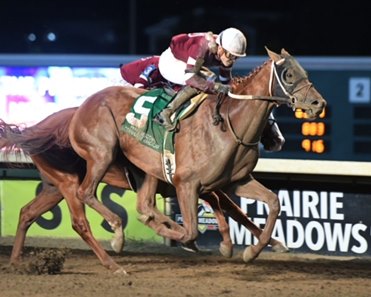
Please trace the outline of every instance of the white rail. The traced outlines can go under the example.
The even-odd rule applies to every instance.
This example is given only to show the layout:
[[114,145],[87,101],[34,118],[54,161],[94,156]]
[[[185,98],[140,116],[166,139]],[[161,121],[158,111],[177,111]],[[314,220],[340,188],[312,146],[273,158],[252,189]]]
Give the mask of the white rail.
[[254,171],[257,172],[288,173],[293,174],[305,174],[328,175],[355,176],[371,176],[371,162],[340,161],[316,160],[288,159],[274,159],[260,158]]
[[[371,177],[371,162],[340,161],[318,160],[287,159],[282,159],[260,158],[254,172],[270,173],[295,174],[331,175],[350,176],[358,176]],[[10,154],[6,160],[4,157],[4,153],[0,151],[0,162],[27,163],[32,163],[32,161],[29,157],[22,155]]]

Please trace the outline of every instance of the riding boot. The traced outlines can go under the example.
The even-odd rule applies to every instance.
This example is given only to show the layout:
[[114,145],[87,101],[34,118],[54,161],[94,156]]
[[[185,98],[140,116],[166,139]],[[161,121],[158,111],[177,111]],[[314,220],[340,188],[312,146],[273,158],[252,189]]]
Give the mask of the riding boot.
[[170,118],[173,113],[184,103],[189,100],[192,96],[196,95],[198,91],[192,87],[190,86],[185,86],[184,88],[179,91],[174,99],[169,103],[167,107],[163,110],[156,116],[155,121],[163,125],[167,131],[171,131],[175,129],[176,127],[176,122],[173,123]]

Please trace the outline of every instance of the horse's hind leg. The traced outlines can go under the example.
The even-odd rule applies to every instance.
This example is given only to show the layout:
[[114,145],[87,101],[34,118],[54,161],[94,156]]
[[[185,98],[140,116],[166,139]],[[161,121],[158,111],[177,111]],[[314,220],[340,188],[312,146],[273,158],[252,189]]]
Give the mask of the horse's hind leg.
[[[256,224],[249,219],[248,215],[244,213],[241,209],[231,198],[221,191],[216,192],[219,197],[219,202],[222,209],[226,211],[228,215],[234,219],[237,222],[241,224],[247,228],[258,240],[263,230],[259,228]],[[289,252],[288,248],[280,241],[273,238],[271,238],[269,243],[272,247],[272,251],[279,252]]]
[[[118,137],[116,134],[116,126],[112,117],[107,108],[100,106],[98,116],[109,119],[98,129],[92,126],[92,130],[87,132],[89,125],[81,123],[76,119],[82,116],[76,111],[69,128],[69,135],[72,146],[76,153],[86,161],[86,174],[77,191],[77,196],[81,201],[97,211],[109,224],[114,232],[114,236],[111,241],[111,245],[114,251],[119,252],[122,250],[124,243],[124,237],[122,229],[122,222],[119,216],[112,212],[95,197],[97,187],[115,157],[118,143]],[[77,120],[78,124],[75,123]]]
[[43,184],[43,188],[41,192],[30,202],[21,209],[14,243],[12,251],[10,258],[10,264],[16,264],[20,262],[21,258],[22,250],[24,245],[26,234],[29,228],[36,219],[44,213],[49,210],[56,205],[63,199],[62,195],[56,187],[52,185]]
[[78,186],[77,180],[72,180],[69,182],[65,180],[60,187],[67,203],[71,215],[72,227],[80,236],[92,249],[104,267],[105,267],[115,272],[126,273],[124,269],[113,260],[102,247],[99,243],[94,237],[91,231],[89,223],[86,217],[84,209],[84,205],[75,196]]
[[111,211],[103,204],[96,198],[95,194],[98,183],[101,178],[99,176],[96,180],[91,176],[90,172],[94,172],[97,164],[91,164],[87,163],[87,173],[84,180],[79,187],[76,192],[77,196],[81,202],[86,204],[90,207],[97,211],[109,224],[114,232],[114,236],[111,241],[111,245],[114,251],[118,253],[121,251],[124,245],[124,236],[122,228],[122,222],[120,217]]

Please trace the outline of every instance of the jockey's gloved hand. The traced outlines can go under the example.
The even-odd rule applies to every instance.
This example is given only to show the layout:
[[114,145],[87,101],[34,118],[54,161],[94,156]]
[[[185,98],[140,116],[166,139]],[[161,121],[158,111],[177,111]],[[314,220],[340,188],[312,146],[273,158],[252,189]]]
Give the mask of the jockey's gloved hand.
[[215,83],[214,87],[214,91],[217,93],[222,93],[226,95],[230,90],[230,86],[226,84],[223,84],[218,82],[216,83]]

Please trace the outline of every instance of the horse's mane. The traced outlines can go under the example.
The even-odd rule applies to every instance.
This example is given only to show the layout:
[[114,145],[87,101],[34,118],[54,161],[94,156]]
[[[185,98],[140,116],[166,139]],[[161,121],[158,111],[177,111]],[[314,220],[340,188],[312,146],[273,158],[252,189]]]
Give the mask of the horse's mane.
[[255,75],[271,60],[266,60],[262,65],[258,66],[251,71],[250,73],[245,76],[237,76],[233,77],[231,81],[232,89],[236,91],[242,88],[247,84],[248,84],[251,79],[255,77]]

